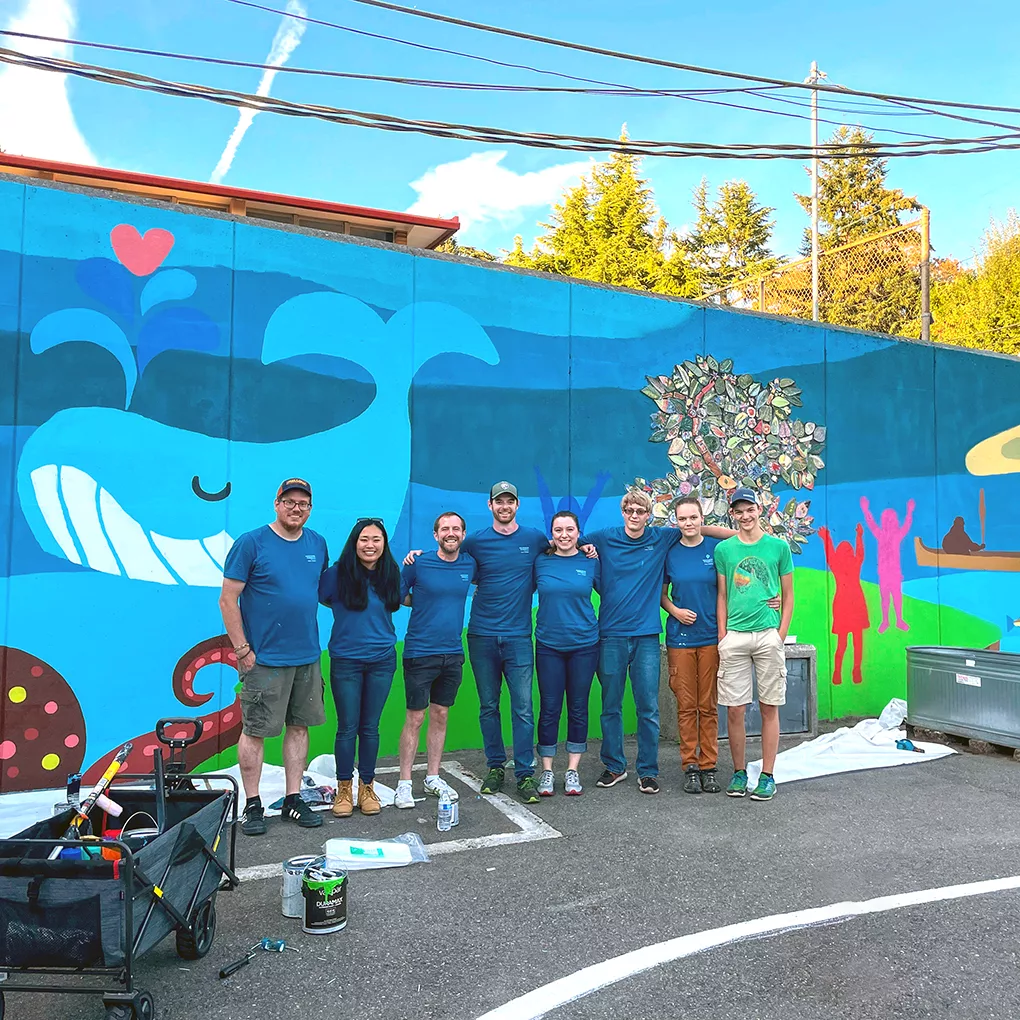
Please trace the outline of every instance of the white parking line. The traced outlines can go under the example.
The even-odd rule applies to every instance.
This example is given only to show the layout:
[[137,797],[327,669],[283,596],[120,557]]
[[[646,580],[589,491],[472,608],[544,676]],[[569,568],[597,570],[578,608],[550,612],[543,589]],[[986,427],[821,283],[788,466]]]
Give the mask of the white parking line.
[[537,1020],[557,1008],[652,968],[712,949],[753,938],[776,936],[795,930],[847,920],[854,917],[894,910],[916,905],[1020,889],[1020,875],[1004,878],[886,896],[858,902],[844,902],[751,920],[684,936],[641,948],[583,969],[542,986],[484,1014],[477,1020]]
[[[515,831],[425,844],[430,857],[464,851],[489,848],[559,838],[563,835],[534,813],[504,794],[486,795],[484,802],[497,810],[517,827]],[[241,881],[251,881],[282,877],[282,862],[236,869]],[[442,768],[454,779],[480,794],[481,781],[462,767],[458,761],[452,760],[443,763]],[[378,774],[398,771],[393,767],[377,770]],[[416,769],[424,769],[423,764]]]

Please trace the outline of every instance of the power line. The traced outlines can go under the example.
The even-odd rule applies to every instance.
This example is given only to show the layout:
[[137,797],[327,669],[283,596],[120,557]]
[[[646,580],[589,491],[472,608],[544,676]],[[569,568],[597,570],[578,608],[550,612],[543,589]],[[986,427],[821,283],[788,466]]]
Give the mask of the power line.
[[641,156],[768,159],[781,158],[803,160],[817,154],[834,159],[854,158],[861,155],[912,157],[931,154],[960,154],[1020,148],[1017,134],[959,139],[939,139],[942,148],[933,148],[931,142],[890,142],[877,146],[865,143],[824,144],[816,149],[782,143],[710,143],[627,139],[516,131],[509,129],[439,121],[429,121],[313,104],[295,103],[280,99],[190,83],[175,82],[113,68],[57,58],[43,57],[0,48],[0,62],[83,77],[97,81],[183,97],[200,98],[221,104],[383,130],[409,132],[495,144],[516,144],[540,148],[587,152],[619,152]]

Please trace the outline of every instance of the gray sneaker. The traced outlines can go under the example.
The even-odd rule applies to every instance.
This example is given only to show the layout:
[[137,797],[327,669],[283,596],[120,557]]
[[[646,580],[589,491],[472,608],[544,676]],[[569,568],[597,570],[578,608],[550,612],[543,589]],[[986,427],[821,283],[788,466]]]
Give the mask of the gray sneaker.
[[565,775],[564,788],[564,794],[570,796],[580,796],[583,790],[577,770],[568,770]]
[[550,770],[544,770],[541,774],[537,787],[539,795],[543,797],[550,797],[554,795],[555,791],[555,784],[554,773]]

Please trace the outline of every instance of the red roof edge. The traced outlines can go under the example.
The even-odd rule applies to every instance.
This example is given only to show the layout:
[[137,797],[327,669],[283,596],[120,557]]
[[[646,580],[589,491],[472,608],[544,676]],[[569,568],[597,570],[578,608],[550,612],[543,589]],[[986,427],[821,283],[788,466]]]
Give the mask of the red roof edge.
[[430,227],[446,231],[445,239],[453,235],[460,227],[459,217],[444,219],[305,198],[168,177],[40,159],[0,152],[0,169],[4,165],[59,174],[68,174],[103,181],[180,190],[209,195],[282,205],[314,211],[376,219],[414,226]]

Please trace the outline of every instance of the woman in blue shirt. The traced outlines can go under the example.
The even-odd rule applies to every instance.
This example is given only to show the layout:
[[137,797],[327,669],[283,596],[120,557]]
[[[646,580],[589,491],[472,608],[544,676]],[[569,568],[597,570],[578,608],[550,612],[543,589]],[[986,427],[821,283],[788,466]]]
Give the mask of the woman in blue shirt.
[[553,517],[551,524],[553,547],[535,560],[535,580],[538,593],[538,612],[536,630],[536,663],[540,696],[537,750],[542,759],[543,770],[538,786],[540,796],[553,796],[555,789],[553,766],[565,694],[567,706],[567,739],[568,767],[565,775],[564,794],[581,795],[582,788],[577,771],[581,755],[587,748],[589,694],[598,660],[599,646],[598,625],[591,599],[592,592],[599,589],[600,565],[597,559],[586,558],[578,549],[579,524],[576,514],[563,510]]
[[336,817],[349,817],[354,810],[352,786],[356,742],[358,746],[359,787],[357,804],[364,815],[379,814],[380,803],[373,785],[379,746],[379,721],[396,671],[395,634],[392,615],[400,607],[400,573],[389,547],[388,535],[381,519],[364,517],[355,524],[337,561],[322,574],[319,586],[319,600],[333,610],[334,622],[329,642],[331,690],[337,713],[335,754],[338,788],[331,811]]

